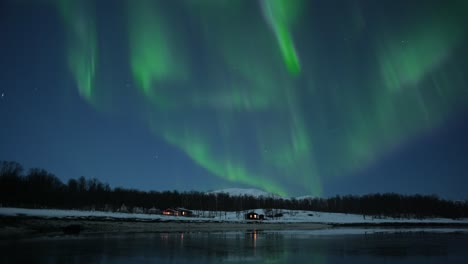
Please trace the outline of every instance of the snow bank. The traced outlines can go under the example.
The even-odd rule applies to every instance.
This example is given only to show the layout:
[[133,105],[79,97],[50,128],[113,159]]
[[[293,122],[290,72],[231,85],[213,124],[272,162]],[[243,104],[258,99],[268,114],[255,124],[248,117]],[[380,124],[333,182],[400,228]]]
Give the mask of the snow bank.
[[[139,214],[95,211],[66,210],[54,209],[36,209],[14,208],[0,208],[0,216],[28,216],[50,218],[92,218],[115,219],[144,220],[165,221],[179,221],[202,222],[214,222],[218,221],[231,222],[244,222],[244,212],[217,212],[215,217],[210,218],[200,217],[193,217],[171,216],[147,214]],[[333,213],[328,213],[311,211],[289,210],[282,210],[284,216],[276,219],[268,219],[264,223],[314,223],[337,224],[365,224],[404,223],[421,223],[468,224],[468,219],[463,219],[457,220],[441,218],[422,219],[385,218],[374,218],[366,216],[365,219],[362,215]],[[263,209],[258,209],[253,211],[259,214],[264,214]],[[211,212],[202,212],[202,215],[209,215]]]

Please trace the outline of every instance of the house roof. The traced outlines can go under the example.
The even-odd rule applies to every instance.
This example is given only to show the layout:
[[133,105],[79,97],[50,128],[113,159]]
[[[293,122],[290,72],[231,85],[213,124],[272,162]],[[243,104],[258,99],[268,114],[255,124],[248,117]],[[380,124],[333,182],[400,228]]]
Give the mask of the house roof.
[[176,210],[181,211],[191,211],[191,210],[184,208],[176,208]]

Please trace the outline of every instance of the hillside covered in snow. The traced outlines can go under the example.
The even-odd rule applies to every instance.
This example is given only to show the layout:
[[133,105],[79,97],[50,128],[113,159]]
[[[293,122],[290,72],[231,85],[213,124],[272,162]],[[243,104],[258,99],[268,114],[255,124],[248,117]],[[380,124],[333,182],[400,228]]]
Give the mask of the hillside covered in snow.
[[222,189],[208,192],[207,194],[217,194],[221,193],[228,194],[231,196],[251,196],[257,198],[263,197],[264,198],[285,199],[291,199],[302,200],[313,199],[317,197],[315,197],[310,195],[306,195],[297,197],[283,197],[276,194],[267,192],[262,190],[250,188],[225,188],[227,189]]
[[[263,209],[250,210],[242,212],[223,212],[201,211],[194,211],[195,217],[169,216],[157,214],[127,213],[114,212],[92,211],[49,209],[40,209],[8,208],[0,208],[0,217],[31,217],[50,218],[100,220],[121,220],[144,221],[156,221],[207,222],[246,222],[244,214],[248,212],[254,212],[258,214],[266,214]],[[416,224],[420,223],[425,224],[445,224],[468,225],[468,219],[427,218],[426,219],[381,217],[379,218],[365,216],[354,214],[330,213],[323,212],[296,210],[279,210],[275,209],[275,211],[280,212],[281,217],[267,218],[262,222],[266,224],[271,223],[311,223],[334,224],[372,224],[409,223]]]
[[285,198],[278,195],[260,190],[258,189],[254,189],[234,188],[228,188],[224,189],[218,190],[208,192],[208,194],[217,194],[221,193],[228,194],[231,196],[244,196],[244,195],[248,196],[252,196],[256,198],[262,197],[275,198]]

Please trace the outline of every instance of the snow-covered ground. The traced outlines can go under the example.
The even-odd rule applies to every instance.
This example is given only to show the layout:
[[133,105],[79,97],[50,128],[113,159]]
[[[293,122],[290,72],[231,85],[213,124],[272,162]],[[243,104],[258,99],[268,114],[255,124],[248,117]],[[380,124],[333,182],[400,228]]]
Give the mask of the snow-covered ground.
[[[300,222],[307,222],[330,223],[334,224],[371,223],[468,223],[468,219],[457,220],[442,218],[418,219],[392,218],[375,218],[367,216],[365,218],[361,215],[352,214],[332,213],[310,211],[290,210],[283,211],[284,215],[284,220],[275,220],[275,221]],[[258,213],[261,213],[261,209]]]
[[[194,212],[203,215],[216,215],[213,217],[195,217],[169,216],[149,214],[139,214],[95,211],[67,210],[51,209],[39,209],[9,208],[0,208],[0,216],[28,216],[50,218],[94,218],[111,219],[148,220],[173,221],[187,221],[196,222],[215,221],[238,222],[244,222],[244,212],[216,212]],[[378,219],[366,216],[365,218],[361,215],[307,211],[293,210],[282,210],[283,217],[265,220],[265,223],[318,223],[341,224],[389,223],[425,223],[468,224],[468,219],[452,220],[454,219],[437,218],[425,219],[421,220],[417,219],[387,218],[380,218]],[[263,209],[252,210],[259,214],[264,214]]]

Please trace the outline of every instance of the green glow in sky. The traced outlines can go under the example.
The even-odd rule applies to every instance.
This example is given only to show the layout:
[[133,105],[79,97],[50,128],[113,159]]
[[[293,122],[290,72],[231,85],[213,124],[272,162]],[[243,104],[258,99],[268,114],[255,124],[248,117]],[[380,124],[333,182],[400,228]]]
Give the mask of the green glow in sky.
[[183,51],[177,48],[180,43],[175,43],[171,30],[169,26],[171,21],[164,16],[159,7],[160,1],[143,0],[135,1],[128,0],[128,23],[130,54],[130,61],[132,72],[136,81],[143,90],[144,94],[150,97],[161,105],[166,105],[169,103],[159,91],[162,82],[180,80],[186,78],[186,71],[184,67],[184,60],[181,54]]
[[450,56],[452,50],[458,46],[463,39],[466,31],[465,26],[462,19],[456,16],[446,17],[437,13],[421,19],[414,27],[410,25],[400,32],[396,32],[388,37],[384,37],[380,44],[379,53],[379,57],[381,73],[387,88],[393,90],[397,91],[406,87],[413,87],[428,74],[434,70]]
[[232,182],[246,184],[263,188],[268,191],[281,195],[286,195],[286,191],[281,187],[267,178],[260,175],[255,175],[248,171],[242,164],[242,162],[237,162],[228,157],[219,158],[215,156],[211,150],[209,149],[211,145],[208,140],[203,140],[199,137],[182,135],[176,135],[172,132],[165,135],[165,139],[169,142],[181,148],[198,164],[212,173],[223,177]]
[[80,95],[86,99],[91,101],[93,93],[96,70],[97,56],[97,36],[94,11],[92,4],[86,1],[62,0],[57,0],[58,9],[64,22],[68,37],[67,41],[68,61],[68,66],[73,75],[79,90]]
[[[313,50],[304,51],[304,65],[317,72],[302,72],[305,83],[298,83],[293,76],[302,71],[291,34],[292,28],[304,22],[301,13],[306,5],[301,1],[261,1],[256,15],[247,1],[232,5],[228,2],[216,3],[206,1],[199,5],[189,5],[194,17],[191,21],[200,28],[197,41],[201,41],[205,58],[203,62],[202,82],[177,77],[179,68],[186,72],[190,63],[172,55],[181,53],[166,49],[182,45],[169,40],[181,40],[185,37],[158,37],[148,49],[148,59],[156,54],[151,62],[162,61],[162,71],[155,70],[151,63],[135,63],[132,55],[133,72],[148,73],[134,76],[143,84],[143,89],[157,89],[174,107],[162,114],[157,109],[153,114],[152,129],[212,174],[232,182],[236,182],[282,194],[291,189],[302,189],[304,193],[320,196],[323,192],[322,179],[327,178],[339,179],[344,173],[363,169],[406,139],[439,124],[450,111],[450,107],[440,103],[434,92],[452,102],[457,91],[439,93],[444,90],[450,91],[449,83],[442,84],[441,77],[431,72],[448,60],[465,32],[458,20],[433,20],[430,12],[421,16],[421,20],[435,21],[434,26],[427,28],[418,24],[376,34],[374,49],[369,51],[377,61],[365,72],[370,78],[353,80],[360,70],[349,66],[361,60],[352,48],[344,48],[335,54],[318,54]],[[357,37],[364,29],[366,22],[361,10],[352,5],[347,19]],[[329,60],[337,75],[316,81],[315,76],[321,77],[322,66],[328,67]],[[166,85],[161,79],[183,80],[182,85]],[[153,33],[142,34],[146,36],[160,32],[160,26],[151,27]],[[295,41],[310,42],[311,38],[299,38]],[[160,47],[164,54],[158,55],[155,47]],[[389,27],[395,22],[389,21],[383,28]],[[457,85],[463,85],[464,79],[459,79]],[[171,32],[169,25],[163,32]],[[163,22],[168,18],[160,14]],[[337,71],[346,68],[346,73]],[[138,28],[148,28],[143,24]],[[137,65],[142,67],[135,71]]]
[[300,63],[291,34],[290,29],[297,20],[304,5],[303,1],[295,0],[297,1],[279,0],[263,0],[262,3],[263,11],[267,21],[271,26],[275,34],[284,62],[286,65],[289,72],[295,75],[299,74],[300,70]]
[[[437,2],[417,10],[418,14],[390,20],[383,11],[369,14],[355,2],[345,10],[326,9],[315,10],[312,2],[296,0],[227,1],[205,0],[168,1],[128,0],[123,11],[128,39],[128,54],[129,68],[148,110],[141,115],[147,119],[154,134],[182,152],[210,174],[228,182],[251,186],[284,195],[295,194],[323,195],[325,181],[339,181],[342,177],[365,169],[387,153],[422,133],[435,128],[450,116],[456,107],[466,102],[466,93],[459,88],[468,85],[465,72],[456,62],[457,48],[466,43],[467,5],[462,1],[454,1],[444,10]],[[92,96],[94,78],[96,70],[97,43],[95,18],[89,7],[71,0],[59,2],[61,13],[71,37],[69,43],[69,66],[78,84],[81,95],[88,99]],[[300,28],[304,31],[293,34]]]

